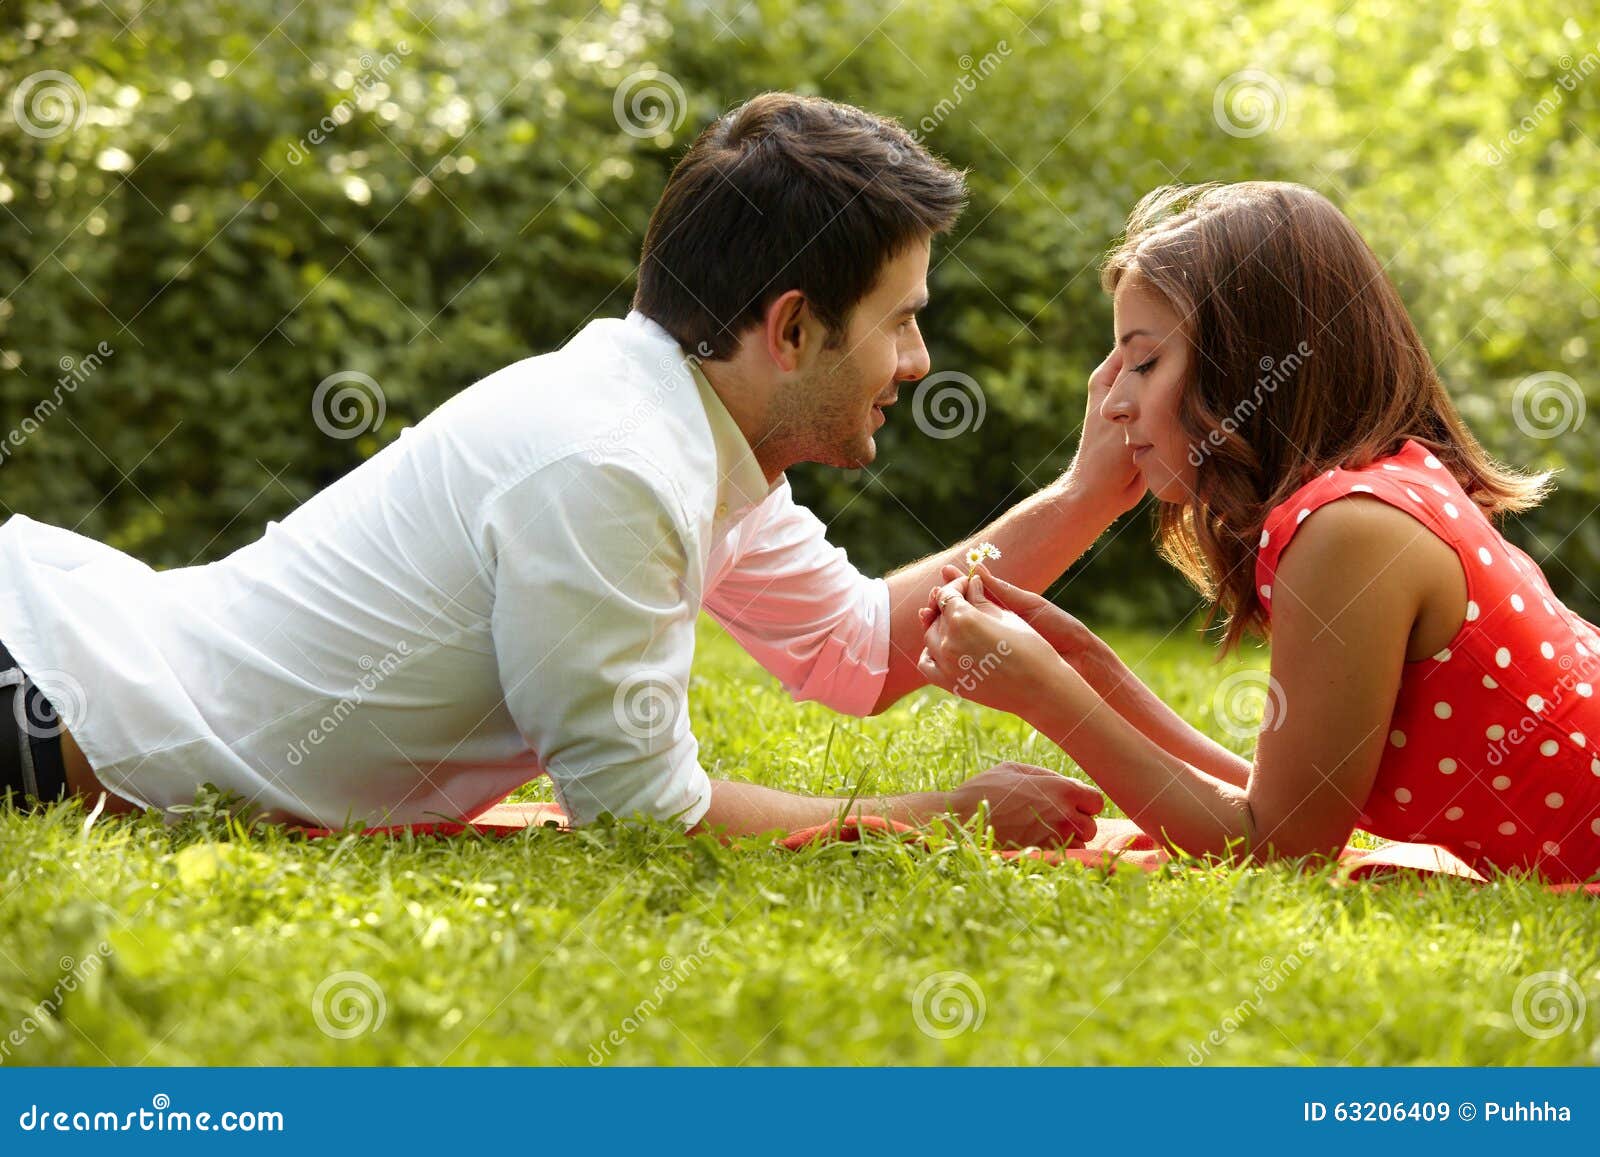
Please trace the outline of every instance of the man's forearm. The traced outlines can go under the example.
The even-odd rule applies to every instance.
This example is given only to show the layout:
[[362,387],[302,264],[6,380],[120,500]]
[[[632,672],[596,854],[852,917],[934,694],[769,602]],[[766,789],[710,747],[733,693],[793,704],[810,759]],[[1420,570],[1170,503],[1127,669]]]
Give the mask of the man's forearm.
[[1068,474],[1015,507],[990,526],[953,547],[906,566],[888,577],[891,607],[891,641],[887,676],[873,713],[880,712],[926,681],[917,668],[924,632],[917,611],[926,604],[929,591],[943,582],[941,571],[945,564],[967,569],[966,552],[975,542],[989,541],[1001,550],[1002,559],[989,565],[995,573],[1018,586],[1040,592],[1075,562],[1118,516],[1100,499],[1087,495]]
[[791,831],[822,824],[847,816],[877,816],[917,826],[950,811],[951,795],[947,792],[922,792],[883,797],[862,797],[853,801],[840,797],[807,797],[756,784],[727,780],[714,780],[711,806],[690,834],[718,828],[733,836],[758,834],[774,830]]

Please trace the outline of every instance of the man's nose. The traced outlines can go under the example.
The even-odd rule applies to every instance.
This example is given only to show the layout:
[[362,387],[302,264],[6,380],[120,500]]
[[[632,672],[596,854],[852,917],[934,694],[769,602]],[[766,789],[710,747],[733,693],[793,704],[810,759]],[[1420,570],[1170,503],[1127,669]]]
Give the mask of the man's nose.
[[919,337],[913,347],[901,355],[899,380],[914,381],[927,376],[931,369],[931,359],[925,344]]

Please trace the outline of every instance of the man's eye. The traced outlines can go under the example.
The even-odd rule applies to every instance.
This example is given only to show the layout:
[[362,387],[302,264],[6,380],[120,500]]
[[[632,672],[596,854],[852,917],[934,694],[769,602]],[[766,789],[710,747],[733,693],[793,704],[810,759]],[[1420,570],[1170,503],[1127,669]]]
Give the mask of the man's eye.
[[1138,365],[1132,367],[1132,372],[1142,375],[1148,374],[1153,369],[1159,359],[1153,356],[1152,358]]

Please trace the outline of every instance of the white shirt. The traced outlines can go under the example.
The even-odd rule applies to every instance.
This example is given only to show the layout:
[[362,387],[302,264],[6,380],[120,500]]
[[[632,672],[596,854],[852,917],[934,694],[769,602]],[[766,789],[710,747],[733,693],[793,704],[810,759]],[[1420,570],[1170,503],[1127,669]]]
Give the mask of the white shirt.
[[609,812],[697,823],[711,800],[685,704],[698,614],[704,608],[795,696],[866,715],[884,686],[889,646],[888,584],[858,572],[781,479],[771,488],[739,429],[703,376],[663,328],[637,312],[591,323],[560,350],[512,364],[457,394],[381,451],[267,529],[260,539],[211,564],[158,571],[103,543],[17,514],[0,527],[0,637],[58,710],[104,786],[150,809],[191,802],[202,781],[237,792],[274,816],[325,825],[403,823],[473,815],[539,774],[550,773],[559,804],[576,824]]

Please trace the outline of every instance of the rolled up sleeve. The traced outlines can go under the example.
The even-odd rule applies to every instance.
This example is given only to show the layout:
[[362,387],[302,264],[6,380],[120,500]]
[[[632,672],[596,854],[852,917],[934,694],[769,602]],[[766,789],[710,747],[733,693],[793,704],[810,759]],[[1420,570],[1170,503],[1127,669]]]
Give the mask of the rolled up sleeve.
[[795,699],[817,701],[841,713],[860,716],[871,714],[885,683],[890,643],[890,596],[886,580],[867,578],[849,561],[845,550],[827,543],[824,524],[810,511],[794,502],[786,480],[737,529],[740,542],[731,565],[706,591],[705,607],[767,671],[776,676]]
[[576,455],[545,466],[492,496],[485,506],[484,549],[495,574],[491,632],[507,707],[527,745],[537,754],[551,778],[558,803],[573,824],[587,824],[605,812],[624,819],[644,816],[694,826],[710,806],[711,789],[690,726],[687,699],[697,609],[687,579],[691,558],[681,506],[667,480],[644,462],[598,464]]

